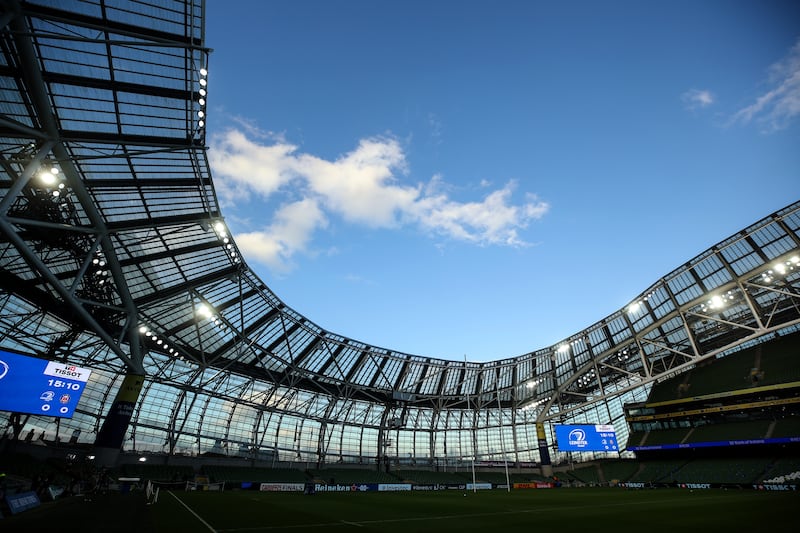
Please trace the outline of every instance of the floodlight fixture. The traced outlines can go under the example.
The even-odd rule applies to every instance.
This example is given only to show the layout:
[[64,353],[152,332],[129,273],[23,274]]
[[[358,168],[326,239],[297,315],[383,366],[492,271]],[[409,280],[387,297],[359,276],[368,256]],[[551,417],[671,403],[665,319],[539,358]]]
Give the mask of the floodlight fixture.
[[211,318],[213,315],[213,313],[209,306],[204,303],[202,303],[197,306],[196,312],[199,315],[203,318]]
[[50,171],[44,171],[39,174],[40,181],[45,185],[48,186],[54,185],[56,183],[57,179],[56,175]]

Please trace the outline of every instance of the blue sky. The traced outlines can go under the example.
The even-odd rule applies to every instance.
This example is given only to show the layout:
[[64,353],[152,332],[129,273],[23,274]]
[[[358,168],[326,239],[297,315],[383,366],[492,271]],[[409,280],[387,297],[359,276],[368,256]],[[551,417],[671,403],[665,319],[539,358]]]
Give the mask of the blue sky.
[[621,309],[658,279],[737,231],[800,198],[800,3],[793,1],[548,2],[536,1],[211,1],[207,4],[206,37],[210,47],[207,137],[212,173],[227,223],[247,262],[285,303],[327,330],[374,345],[423,356],[480,361],[511,357],[549,346]]

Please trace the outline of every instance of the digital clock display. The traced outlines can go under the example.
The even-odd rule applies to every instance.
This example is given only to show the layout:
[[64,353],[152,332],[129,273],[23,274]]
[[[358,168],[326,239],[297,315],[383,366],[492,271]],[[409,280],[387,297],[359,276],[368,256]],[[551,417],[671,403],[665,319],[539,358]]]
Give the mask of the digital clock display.
[[65,363],[44,360],[12,353],[0,350],[0,410],[67,418],[72,416],[91,373],[90,370]]

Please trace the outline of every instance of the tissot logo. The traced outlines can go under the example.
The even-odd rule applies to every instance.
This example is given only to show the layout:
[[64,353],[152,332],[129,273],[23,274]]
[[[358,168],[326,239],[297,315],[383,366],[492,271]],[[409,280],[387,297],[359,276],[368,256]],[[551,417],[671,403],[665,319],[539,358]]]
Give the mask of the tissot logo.
[[8,364],[4,361],[0,360],[0,379],[4,378],[8,372],[9,368]]
[[75,381],[87,382],[89,377],[90,371],[79,367],[51,361],[47,363],[44,373],[46,375],[69,379]]

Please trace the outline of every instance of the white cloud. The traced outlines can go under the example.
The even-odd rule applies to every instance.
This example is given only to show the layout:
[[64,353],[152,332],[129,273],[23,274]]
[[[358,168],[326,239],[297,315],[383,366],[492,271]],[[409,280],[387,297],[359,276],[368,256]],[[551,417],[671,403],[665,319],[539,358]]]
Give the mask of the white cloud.
[[209,161],[214,173],[216,189],[223,203],[229,205],[239,200],[246,200],[252,192],[267,198],[283,186],[289,183],[294,176],[292,169],[296,147],[281,140],[275,141],[271,144],[260,144],[253,141],[242,131],[231,129],[225,135],[214,138],[209,155]]
[[293,267],[292,258],[299,252],[304,252],[308,250],[308,245],[315,230],[327,226],[327,218],[314,199],[306,198],[299,201],[282,206],[275,214],[272,223],[262,231],[258,231],[238,234],[234,236],[238,247],[245,257],[267,265],[274,273],[285,273]]
[[786,128],[800,112],[800,38],[785,58],[770,66],[768,81],[770,89],[757,97],[753,103],[737,111],[733,116],[731,122],[749,123],[754,121],[761,125],[763,131],[770,132]]
[[529,194],[521,204],[512,204],[515,183],[511,182],[500,189],[489,191],[480,201],[458,202],[448,195],[449,189],[440,175],[434,175],[427,184],[408,185],[401,181],[408,173],[405,154],[397,139],[380,137],[362,140],[355,149],[333,160],[326,160],[313,155],[299,152],[297,147],[278,137],[267,135],[254,139],[241,130],[231,129],[212,138],[209,156],[217,190],[224,204],[230,205],[253,201],[285,201],[263,229],[234,236],[245,257],[265,264],[278,273],[290,270],[296,253],[310,253],[313,233],[328,226],[329,217],[338,217],[347,222],[373,228],[392,228],[404,225],[416,225],[429,232],[452,239],[478,244],[521,246],[526,244],[519,234],[531,221],[541,218],[550,209],[548,204]]
[[297,157],[295,169],[305,180],[312,194],[317,195],[328,209],[348,221],[374,227],[390,227],[396,225],[398,214],[408,210],[409,205],[413,204],[420,193],[419,188],[399,185],[395,177],[395,171],[405,172],[405,157],[398,142],[392,139],[369,139],[361,141],[355,150],[331,162],[307,154]]
[[518,237],[518,229],[525,228],[530,220],[541,218],[549,209],[549,205],[532,195],[527,196],[528,202],[521,206],[510,205],[509,202],[516,183],[511,182],[501,189],[491,192],[480,202],[458,203],[443,195],[421,198],[412,208],[413,214],[422,226],[439,234],[478,244],[496,244],[518,246],[527,244]]
[[699,108],[704,108],[714,103],[715,101],[715,97],[711,92],[707,90],[692,89],[682,94],[681,98],[688,109],[693,110]]

